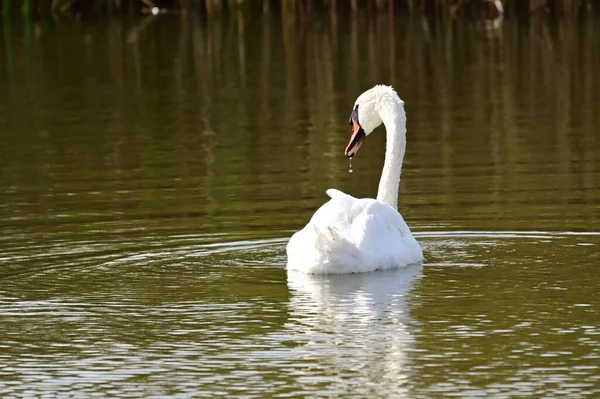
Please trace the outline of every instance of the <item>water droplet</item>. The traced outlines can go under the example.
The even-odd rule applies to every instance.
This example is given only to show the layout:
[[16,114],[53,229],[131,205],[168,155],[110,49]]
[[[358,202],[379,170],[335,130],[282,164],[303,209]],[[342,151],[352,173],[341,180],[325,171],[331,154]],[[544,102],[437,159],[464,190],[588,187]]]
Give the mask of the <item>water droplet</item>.
[[349,157],[349,173],[352,173],[353,172],[352,165],[352,157]]

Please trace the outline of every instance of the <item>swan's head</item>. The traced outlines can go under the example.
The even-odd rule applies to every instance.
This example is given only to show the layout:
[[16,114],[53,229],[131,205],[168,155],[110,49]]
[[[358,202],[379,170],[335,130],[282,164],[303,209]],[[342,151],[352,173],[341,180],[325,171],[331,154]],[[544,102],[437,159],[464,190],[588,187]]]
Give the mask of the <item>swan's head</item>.
[[378,85],[361,94],[356,101],[349,121],[352,128],[351,138],[345,150],[345,156],[352,157],[357,153],[365,138],[382,124],[381,114],[385,112],[395,112],[398,107],[403,107],[403,102],[392,87],[383,85]]

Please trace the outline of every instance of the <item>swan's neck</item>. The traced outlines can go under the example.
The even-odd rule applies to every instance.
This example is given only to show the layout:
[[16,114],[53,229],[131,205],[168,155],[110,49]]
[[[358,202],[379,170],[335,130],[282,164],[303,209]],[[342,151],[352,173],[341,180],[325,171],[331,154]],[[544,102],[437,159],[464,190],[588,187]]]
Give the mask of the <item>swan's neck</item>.
[[397,210],[398,197],[402,164],[406,146],[406,115],[402,106],[398,106],[391,112],[385,115],[381,114],[381,118],[386,129],[386,148],[384,165],[378,189],[377,200],[387,204]]

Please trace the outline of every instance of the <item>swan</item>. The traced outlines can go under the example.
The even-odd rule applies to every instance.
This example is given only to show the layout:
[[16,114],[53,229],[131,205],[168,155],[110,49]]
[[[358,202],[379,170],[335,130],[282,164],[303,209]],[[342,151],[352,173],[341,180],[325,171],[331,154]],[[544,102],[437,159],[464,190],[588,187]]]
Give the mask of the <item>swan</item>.
[[360,273],[405,266],[423,262],[422,249],[397,209],[401,169],[406,146],[406,115],[403,102],[391,86],[378,85],[362,93],[355,102],[350,120],[353,130],[344,154],[351,158],[356,154],[366,137],[383,123],[386,129],[386,144],[385,159],[376,199],[366,198],[357,199],[336,189],[329,189],[325,192],[331,199],[316,211],[306,226],[291,237],[287,245],[287,269],[312,274],[337,274]]

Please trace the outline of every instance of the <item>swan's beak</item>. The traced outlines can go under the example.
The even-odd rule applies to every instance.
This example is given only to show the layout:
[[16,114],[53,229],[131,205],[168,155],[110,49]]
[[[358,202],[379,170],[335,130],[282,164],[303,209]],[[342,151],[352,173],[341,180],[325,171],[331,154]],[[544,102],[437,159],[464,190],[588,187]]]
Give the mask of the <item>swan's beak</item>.
[[366,137],[365,133],[361,126],[354,120],[352,120],[353,124],[353,128],[351,138],[349,143],[346,148],[345,153],[346,157],[353,157],[358,151],[363,142]]

